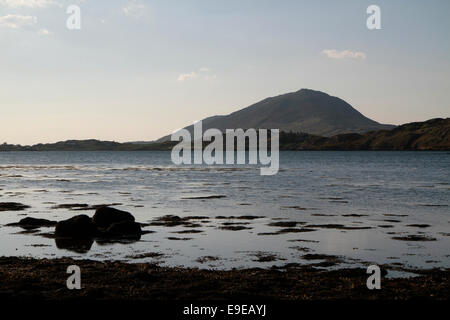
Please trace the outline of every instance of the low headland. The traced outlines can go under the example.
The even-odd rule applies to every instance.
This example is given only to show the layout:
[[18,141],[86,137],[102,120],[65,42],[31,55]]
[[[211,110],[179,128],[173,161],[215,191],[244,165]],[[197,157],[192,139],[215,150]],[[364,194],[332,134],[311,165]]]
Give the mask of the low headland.
[[[407,123],[390,130],[381,130],[364,133],[350,133],[340,134],[328,137],[292,131],[280,131],[280,150],[344,150],[348,151],[377,150],[393,151],[397,150],[424,151],[450,151],[450,118],[437,118],[422,122]],[[14,145],[6,143],[0,145],[0,151],[123,151],[165,151],[170,150],[179,142],[175,141],[151,142],[129,142],[123,143],[108,141],[92,140],[70,140],[46,144],[37,144],[30,146]]]

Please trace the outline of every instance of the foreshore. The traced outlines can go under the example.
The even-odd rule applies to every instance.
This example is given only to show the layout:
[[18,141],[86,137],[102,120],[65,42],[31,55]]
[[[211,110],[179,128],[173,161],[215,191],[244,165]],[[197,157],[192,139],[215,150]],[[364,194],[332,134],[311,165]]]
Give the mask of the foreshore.
[[[370,300],[409,300],[413,299],[444,300],[450,298],[450,270],[417,270],[418,276],[411,278],[382,278],[380,290],[369,290],[366,285],[368,275],[365,269],[358,268],[327,271],[322,269],[304,266],[289,267],[283,270],[271,269],[236,269],[224,271],[189,268],[162,267],[148,263],[128,263],[111,261],[103,262],[87,260],[75,260],[67,258],[55,259],[39,259],[12,257],[1,257],[0,262],[0,299],[65,301],[76,300],[119,300],[123,301],[146,300],[285,300],[332,300],[347,299]],[[70,275],[66,269],[72,265],[78,265],[81,270],[81,290],[69,290],[65,284]]]

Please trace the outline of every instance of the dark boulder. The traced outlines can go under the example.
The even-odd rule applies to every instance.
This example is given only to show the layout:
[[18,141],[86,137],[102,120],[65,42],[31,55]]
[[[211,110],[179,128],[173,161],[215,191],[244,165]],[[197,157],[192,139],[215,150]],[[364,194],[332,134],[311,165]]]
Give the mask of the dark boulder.
[[25,229],[33,229],[41,227],[49,227],[54,226],[58,223],[56,221],[52,221],[45,219],[34,218],[30,217],[22,218],[19,222],[15,223],[11,223],[6,226],[17,226],[21,227]]
[[121,222],[134,222],[135,220],[134,216],[127,212],[113,208],[109,207],[103,207],[98,209],[97,209],[92,219],[93,222],[96,227],[106,229],[110,227],[113,224]]
[[58,222],[55,229],[55,235],[58,237],[83,238],[89,238],[95,236],[97,232],[97,230],[94,225],[91,218],[86,215],[78,215],[66,220]]
[[133,221],[121,221],[123,222],[114,223],[108,228],[106,232],[108,236],[113,237],[139,237],[142,233],[141,225],[140,224]]

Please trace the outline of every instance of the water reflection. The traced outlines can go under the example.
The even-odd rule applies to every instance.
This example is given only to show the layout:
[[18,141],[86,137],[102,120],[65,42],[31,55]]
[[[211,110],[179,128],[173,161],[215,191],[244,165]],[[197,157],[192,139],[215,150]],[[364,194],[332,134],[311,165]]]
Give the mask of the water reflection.
[[[91,249],[95,239],[90,238],[84,238],[79,239],[75,238],[54,238],[57,249],[63,249],[80,254],[84,254],[88,253]],[[114,238],[100,238],[95,240],[96,244],[103,246],[117,244],[130,244],[139,241],[141,238],[140,234],[139,236],[116,239]]]
[[89,252],[95,240],[91,239],[83,239],[61,238],[55,238],[55,243],[57,248],[60,249],[64,249],[73,252],[77,253],[81,253],[81,254]]

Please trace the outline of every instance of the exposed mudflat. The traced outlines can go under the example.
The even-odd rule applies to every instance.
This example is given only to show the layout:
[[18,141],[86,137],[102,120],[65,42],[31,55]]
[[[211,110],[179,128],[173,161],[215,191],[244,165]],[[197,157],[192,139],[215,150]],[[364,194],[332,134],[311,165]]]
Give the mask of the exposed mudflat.
[[21,211],[26,209],[30,207],[28,206],[20,203],[12,202],[0,202],[0,211]]

